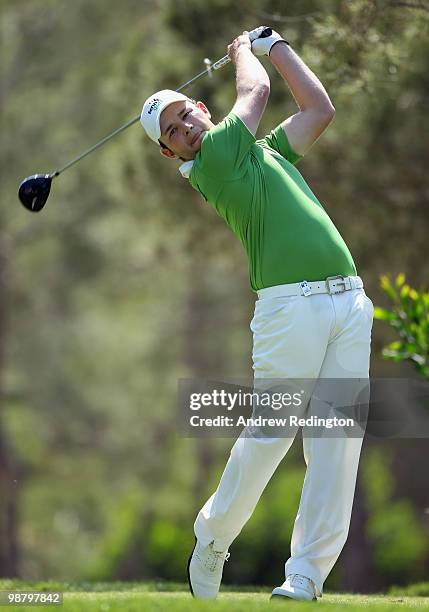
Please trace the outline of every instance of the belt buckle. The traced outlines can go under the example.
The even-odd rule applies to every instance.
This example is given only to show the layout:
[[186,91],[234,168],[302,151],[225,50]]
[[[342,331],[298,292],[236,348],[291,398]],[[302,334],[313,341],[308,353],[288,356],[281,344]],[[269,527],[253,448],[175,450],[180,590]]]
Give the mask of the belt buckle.
[[309,286],[308,282],[304,280],[305,281],[300,282],[299,285],[303,296],[306,297],[310,296],[312,293],[311,287]]
[[[327,277],[325,281],[326,286],[328,293],[332,295],[335,294],[342,293],[346,291],[346,286],[345,277],[341,275],[339,275],[335,276]],[[343,285],[343,289],[337,289],[337,287],[331,287],[331,282],[333,282],[334,281],[338,281],[340,282],[336,284],[338,285]]]

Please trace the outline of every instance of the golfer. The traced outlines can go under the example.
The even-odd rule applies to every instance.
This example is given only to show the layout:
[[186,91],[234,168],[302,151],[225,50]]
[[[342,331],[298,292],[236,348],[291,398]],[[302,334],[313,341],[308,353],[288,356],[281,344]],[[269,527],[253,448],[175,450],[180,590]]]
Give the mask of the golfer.
[[[226,222],[242,243],[248,256],[250,283],[258,297],[251,326],[253,334],[253,364],[255,380],[286,379],[368,379],[373,306],[365,293],[350,252],[334,224],[295,166],[332,121],[335,110],[322,84],[282,37],[274,31],[269,38],[258,38],[262,28],[240,35],[228,47],[228,54],[235,66],[237,98],[231,111],[220,123],[214,124],[207,106],[170,90],[159,91],[146,100],[141,115],[141,122],[149,137],[159,146],[162,155],[173,160],[181,159],[180,172]],[[291,555],[285,565],[285,582],[273,590],[273,596],[313,601],[322,596],[323,584],[334,565],[347,539],[362,441],[362,437],[328,437],[307,435],[303,426],[303,451],[307,468],[291,541]],[[279,437],[240,436],[234,445],[217,489],[198,513],[194,526],[196,543],[188,565],[190,587],[194,597],[214,599],[219,591],[224,563],[229,556],[228,549],[251,515],[266,485],[292,444],[298,426],[291,435]],[[254,139],[270,93],[269,76],[257,57],[267,55],[287,84],[298,106],[298,112],[286,119],[261,140]],[[309,400],[306,416],[315,410],[315,402]]]

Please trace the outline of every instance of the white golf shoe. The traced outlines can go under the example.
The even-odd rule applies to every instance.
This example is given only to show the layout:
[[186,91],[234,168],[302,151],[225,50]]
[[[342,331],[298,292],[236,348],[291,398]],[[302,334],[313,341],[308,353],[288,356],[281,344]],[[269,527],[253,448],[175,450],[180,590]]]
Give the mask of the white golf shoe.
[[213,542],[206,546],[202,546],[197,540],[188,562],[188,579],[191,592],[194,597],[204,599],[215,599],[218,593],[221,584],[224,562],[229,559],[230,554],[228,551],[223,552],[213,550]]
[[308,601],[313,600],[317,600],[316,591],[314,583],[312,580],[299,574],[292,574],[287,576],[286,580],[280,587],[276,587],[272,592],[271,598],[291,598],[291,599]]

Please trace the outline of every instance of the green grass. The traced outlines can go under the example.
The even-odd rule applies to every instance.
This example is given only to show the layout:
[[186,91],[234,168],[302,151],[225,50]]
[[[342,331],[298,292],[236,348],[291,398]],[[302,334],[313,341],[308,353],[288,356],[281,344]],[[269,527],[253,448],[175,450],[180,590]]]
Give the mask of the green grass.
[[[192,599],[186,585],[181,584],[157,582],[145,583],[128,582],[92,583],[27,582],[12,580],[0,580],[0,591],[10,590],[59,591],[64,593],[64,606],[48,606],[47,609],[56,609],[62,612],[117,612],[201,612],[213,610],[219,612],[234,612],[286,610],[290,612],[305,612],[310,609],[336,611],[356,612],[363,610],[391,611],[416,609],[429,611],[429,597],[407,595],[413,592],[413,586],[402,589],[397,588],[390,594],[369,595],[341,594],[326,593],[318,602],[295,602],[291,600],[269,602],[270,589],[261,587],[234,588],[225,587],[215,602],[206,602]],[[34,610],[43,608],[34,606],[13,606],[12,610]],[[428,584],[419,585],[418,592],[428,593]]]

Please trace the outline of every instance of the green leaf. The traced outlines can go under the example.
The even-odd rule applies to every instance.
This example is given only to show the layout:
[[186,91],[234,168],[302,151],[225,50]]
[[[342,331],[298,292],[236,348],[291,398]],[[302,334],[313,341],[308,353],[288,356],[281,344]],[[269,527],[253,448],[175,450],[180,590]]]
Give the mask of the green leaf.
[[398,296],[397,293],[388,276],[384,275],[383,274],[380,278],[380,283],[381,287],[386,294],[395,302],[399,301],[398,300]]
[[395,320],[398,318],[395,312],[379,307],[376,306],[374,309],[374,318],[378,320],[382,320],[391,321]]
[[410,286],[406,284],[403,286],[400,291],[400,297],[403,298],[407,297],[409,294],[410,290]]
[[400,350],[403,346],[402,342],[400,341],[393,341],[393,342],[389,344],[386,348],[392,350]]
[[405,274],[403,273],[401,273],[397,275],[395,282],[396,287],[398,288],[400,287],[404,284],[405,280]]

